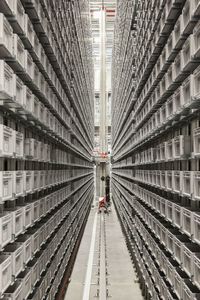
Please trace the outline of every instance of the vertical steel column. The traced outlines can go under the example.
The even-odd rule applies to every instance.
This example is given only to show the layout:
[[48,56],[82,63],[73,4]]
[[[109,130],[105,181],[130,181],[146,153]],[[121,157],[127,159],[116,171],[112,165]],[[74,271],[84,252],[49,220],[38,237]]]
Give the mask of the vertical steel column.
[[[106,89],[107,91],[106,82],[106,11],[104,7],[102,7],[100,13],[100,152],[103,153],[107,152],[108,147],[107,142],[107,108]],[[99,196],[105,196],[105,179],[103,182],[101,179],[102,177],[106,178],[106,164],[105,160],[101,161],[101,158],[100,158],[97,165],[98,170],[99,178],[98,178],[100,186],[99,187]]]
[[101,9],[100,20],[100,38],[101,42],[100,49],[100,146],[101,152],[107,152],[107,136],[106,132],[107,122],[107,101],[106,92],[106,12],[104,8]]

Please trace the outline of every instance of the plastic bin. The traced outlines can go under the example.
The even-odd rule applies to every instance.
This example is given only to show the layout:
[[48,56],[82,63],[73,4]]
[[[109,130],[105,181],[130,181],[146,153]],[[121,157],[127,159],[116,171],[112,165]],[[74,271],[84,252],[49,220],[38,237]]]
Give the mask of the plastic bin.
[[192,90],[193,92],[192,87],[193,89],[192,84],[192,75],[191,75],[189,76],[188,76],[182,84],[180,89],[181,95],[181,100],[183,104],[183,107],[187,108],[190,104],[192,99]]
[[24,176],[23,171],[13,171],[13,192],[15,195],[15,197],[18,197],[23,195],[24,191]]
[[199,289],[193,285],[191,284],[193,283],[188,282],[184,282],[183,284],[182,295],[182,299],[185,300],[199,300],[200,298],[200,296]]
[[13,233],[15,237],[22,233],[24,229],[24,212],[23,207],[16,207],[16,210],[12,211],[12,219]]
[[166,105],[166,116],[167,120],[169,120],[173,118],[174,116],[174,108],[173,101],[173,97],[171,97],[167,100]]
[[181,97],[180,88],[178,88],[175,92],[173,96],[173,109],[174,113],[178,114],[179,112],[180,114],[183,104],[183,99],[181,99]]
[[38,39],[36,34],[34,34],[34,49],[36,54],[37,54],[39,60],[41,49],[41,45]]
[[13,172],[9,171],[0,171],[0,186],[1,184],[0,193],[0,201],[1,203],[8,200],[12,200],[13,198],[13,187],[12,183],[13,179]]
[[24,171],[24,191],[25,193],[29,193],[33,192],[33,183],[34,171],[31,171],[27,170],[29,171]]
[[11,213],[7,212],[2,213],[4,214],[0,214],[0,250],[5,247],[8,243],[12,241],[12,217]]
[[14,140],[15,142],[14,147],[14,151],[15,157],[19,158],[23,158],[24,156],[24,137],[23,133],[16,131],[12,132],[14,133]]
[[189,277],[192,277],[194,273],[194,265],[193,263],[194,257],[197,253],[197,256],[200,252],[200,248],[198,245],[191,243],[184,243],[186,244],[182,244],[181,252],[182,254],[182,266],[183,270],[187,273]]
[[190,155],[191,148],[190,141],[191,138],[189,136],[185,136],[181,135],[176,137],[173,139],[173,155],[174,159],[186,158],[186,157]]
[[31,270],[31,283],[32,287],[34,287],[39,279],[39,268],[38,261],[35,257],[28,265],[28,268],[32,269]]
[[193,219],[192,221],[193,215],[192,211],[189,210],[185,208],[182,208],[182,228],[183,232],[189,236],[193,235],[192,234],[192,227]]
[[39,90],[40,82],[40,72],[36,64],[34,64],[34,80],[33,80],[35,85],[36,85]]
[[32,242],[32,253],[34,254],[39,251],[40,248],[39,239],[40,230],[37,228],[33,228],[35,229],[30,229],[28,230],[28,234],[31,234]]
[[34,207],[33,203],[31,203],[24,206],[24,217],[25,215],[24,224],[24,228],[26,229],[32,225],[33,213],[33,205]]
[[193,195],[194,199],[199,200],[200,200],[200,172],[194,172],[193,175],[194,187],[194,191]]
[[166,216],[167,220],[171,222],[172,224],[173,218],[173,203],[169,201],[166,201]]
[[19,243],[15,242],[15,243],[7,245],[4,249],[4,251],[3,253],[7,255],[11,255],[12,269],[12,275],[16,278],[19,273],[24,269],[24,247],[23,243]]
[[23,288],[21,280],[16,280],[13,285],[8,288],[4,294],[6,296],[2,299],[7,300],[14,300],[23,299]]
[[172,178],[173,184],[173,191],[176,193],[180,194],[182,190],[182,171],[173,171],[173,180]]
[[173,189],[173,171],[169,170],[171,171],[166,171],[166,186],[167,190],[172,191]]
[[161,145],[160,143],[160,159],[161,161],[165,161],[167,156],[166,149],[166,143],[162,143]]
[[25,108],[29,113],[33,114],[34,106],[34,96],[29,88],[27,86],[26,91],[25,104]]
[[162,198],[160,198],[160,209],[161,217],[162,215],[165,219],[166,215],[166,199]]
[[46,89],[46,85],[47,83],[43,75],[41,73],[40,75],[39,88],[41,92],[41,93],[45,94]]
[[15,100],[20,106],[24,106],[25,102],[26,92],[26,87],[23,82],[22,82],[18,76],[16,76],[16,96]]
[[171,229],[171,227],[168,231],[166,228],[166,237],[167,243],[166,243],[168,251],[173,255],[174,253],[174,245],[173,241],[174,235],[175,235],[179,232],[178,231],[177,229]]
[[182,226],[182,210],[181,206],[174,204],[173,205],[173,223],[176,227],[181,228]]
[[11,157],[13,156],[14,148],[14,141],[15,137],[14,135],[14,131],[13,129],[2,124],[0,124],[0,140],[3,142],[0,145],[0,156],[3,157]]
[[199,58],[200,56],[200,51],[199,34],[200,26],[199,24],[194,28],[193,33],[190,37],[190,41],[191,47],[192,56],[196,57],[194,58]]
[[40,209],[39,207],[40,213],[40,218],[44,216],[46,214],[45,207],[45,198],[41,198],[40,201]]
[[183,176],[182,174],[183,180],[183,189],[182,194],[189,197],[192,195],[193,191],[193,183],[192,179],[193,173],[192,171],[183,171]]
[[40,211],[39,212],[40,206],[40,200],[38,200],[34,202],[33,218],[34,222],[35,222],[39,219]]
[[39,99],[35,96],[34,97],[34,101],[33,110],[33,114],[36,119],[39,119],[39,107],[40,103]]
[[40,60],[43,66],[47,65],[46,64],[46,61],[47,57],[43,48],[41,50],[40,56]]
[[14,1],[13,7],[13,11],[16,18],[16,20],[20,27],[20,32],[23,31],[24,31],[25,27],[25,14],[24,9],[22,5],[20,0],[15,0],[17,1]]
[[11,255],[0,254],[0,279],[1,277],[0,284],[0,295],[2,295],[12,282],[12,266]]
[[51,209],[51,195],[49,195],[45,197],[45,211],[48,213]]
[[161,187],[162,189],[166,189],[166,172],[165,171],[161,171],[160,173],[160,177]]
[[43,122],[41,123],[46,124],[46,118],[45,120],[46,116],[45,111],[45,107],[43,103],[40,102],[39,109],[39,119]]
[[189,62],[191,58],[192,54],[192,43],[191,43],[193,38],[192,37],[191,35],[186,41],[183,46],[182,50],[181,51],[181,68],[184,69],[187,65]]
[[173,75],[174,81],[179,74],[180,74],[181,70],[181,55],[182,54],[178,53],[176,58],[175,58],[174,62],[172,66]]
[[158,169],[156,172],[156,186],[159,187],[160,187],[161,184],[160,179],[160,172]]
[[22,298],[25,300],[27,299],[29,294],[30,294],[32,290],[31,273],[31,268],[27,268],[22,272],[20,273],[18,277],[21,282],[22,282],[22,289],[23,293]]
[[182,248],[183,244],[188,242],[188,237],[184,235],[177,235],[179,236],[174,236],[173,239],[173,243],[174,251],[173,249],[174,257],[179,264],[182,264]]
[[194,128],[193,135],[193,154],[195,157],[199,157],[200,155],[200,127],[199,127],[195,129]]
[[24,260],[24,265],[26,265],[32,258],[32,239],[31,235],[25,234],[23,234],[18,237],[17,241],[23,244]]
[[28,296],[28,300],[40,300],[39,290],[38,285],[39,287],[39,282],[33,290],[32,293]]
[[25,65],[26,66],[26,70],[32,81],[33,79],[34,81],[34,65],[33,60],[30,54],[28,53],[27,53]]
[[35,170],[34,172],[33,181],[33,190],[34,192],[39,189],[39,183],[40,175],[40,171]]
[[24,48],[23,42],[21,41],[20,37],[16,34],[14,34],[13,37],[13,52],[16,60],[24,70],[25,66],[26,68],[26,60],[27,52]]
[[0,98],[2,99],[6,99],[13,98],[15,95],[16,97],[16,89],[15,91],[16,83],[16,76],[13,71],[7,64],[7,63],[2,60],[0,60],[0,75],[1,73],[0,80]]
[[1,57],[8,57],[12,56],[13,52],[13,32],[12,28],[9,23],[5,16],[1,13],[0,14],[0,47]]
[[166,277],[171,286],[173,286],[174,278],[174,269],[178,267],[178,263],[174,260],[173,259],[169,259],[166,263]]
[[174,274],[173,287],[175,293],[178,298],[178,299],[182,299],[182,292],[183,288],[183,284],[186,280],[188,283],[189,279],[188,281],[188,277],[180,268],[176,268],[173,270]]
[[200,89],[199,84],[200,86],[199,82],[200,84],[200,68],[198,67],[193,73],[192,80],[192,84],[193,86],[192,91],[192,95],[194,99],[199,99],[200,97]]
[[28,37],[29,43],[30,43],[33,48],[34,46],[34,36],[35,34],[32,23],[29,18],[27,14],[25,14],[25,32],[27,39]]
[[40,275],[43,273],[46,267],[47,262],[45,257],[45,253],[43,252],[39,252],[38,255],[37,259],[38,258],[39,267],[39,271]]
[[161,279],[159,289],[160,293],[163,297],[163,299],[167,299],[167,292],[169,288],[169,285],[165,282],[163,278],[161,276]]
[[181,32],[187,33],[191,33],[191,30],[189,25],[188,27],[189,22],[191,22],[194,11],[196,7],[195,2],[196,1],[193,1],[187,0],[183,8],[181,16]]
[[176,23],[174,27],[174,29],[172,33],[172,48],[176,48],[175,47],[179,41],[180,39],[181,34],[181,30],[180,17],[179,18]]
[[155,170],[153,171],[152,172],[152,180],[151,184],[154,186],[156,186],[156,170]]
[[194,212],[193,215],[193,237],[194,241],[200,245],[200,213],[196,212]]

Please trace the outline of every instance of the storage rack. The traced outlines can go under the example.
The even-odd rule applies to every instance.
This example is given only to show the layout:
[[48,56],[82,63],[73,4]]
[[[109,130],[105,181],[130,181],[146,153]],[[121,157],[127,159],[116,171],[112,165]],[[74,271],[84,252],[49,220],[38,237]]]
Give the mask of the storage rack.
[[113,92],[112,123],[112,194],[134,263],[137,269],[145,299],[178,299],[183,300],[200,299],[200,165],[199,161],[200,157],[200,88],[200,44],[199,40],[200,28],[200,1],[181,0],[153,1],[118,1],[118,14],[115,27],[115,41],[113,59],[113,73],[112,88]]
[[86,220],[93,196],[93,165],[91,160],[93,147],[94,126],[93,121],[94,110],[93,103],[93,64],[91,56],[89,5],[87,0],[76,1],[36,0],[18,0],[14,1],[2,0],[0,4],[0,279],[0,297],[5,300],[12,299],[32,299],[36,300],[47,299],[56,299],[56,295],[74,248],[80,237],[81,229]]

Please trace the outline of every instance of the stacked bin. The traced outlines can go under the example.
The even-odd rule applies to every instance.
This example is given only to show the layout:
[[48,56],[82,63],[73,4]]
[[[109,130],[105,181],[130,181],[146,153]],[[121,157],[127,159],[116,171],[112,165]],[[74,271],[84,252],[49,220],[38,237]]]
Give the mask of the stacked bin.
[[[90,57],[89,32],[89,6],[87,0],[75,1],[50,1],[36,0],[28,1],[20,0],[12,1],[2,0],[0,4],[0,184],[0,298],[5,299],[54,299],[66,270],[73,250],[80,237],[81,229],[87,219],[93,193],[93,167],[91,158],[93,145],[93,64]],[[75,44],[73,60],[70,56],[72,48]]]
[[[136,265],[145,299],[178,299],[183,300],[200,299],[199,272],[200,244],[200,166],[199,162],[200,154],[199,106],[200,102],[199,93],[200,44],[199,39],[199,23],[200,1],[181,0],[159,1],[151,1],[118,1],[118,16],[116,20],[112,87],[113,85],[112,130],[112,192],[114,201],[126,235],[131,254]],[[132,89],[127,91],[128,82],[133,82]],[[134,123],[134,131],[129,131]]]

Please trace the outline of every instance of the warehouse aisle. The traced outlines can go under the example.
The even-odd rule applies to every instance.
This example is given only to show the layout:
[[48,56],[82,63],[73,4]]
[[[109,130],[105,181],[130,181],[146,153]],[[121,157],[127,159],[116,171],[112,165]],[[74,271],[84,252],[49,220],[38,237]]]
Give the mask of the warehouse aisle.
[[[79,250],[72,274],[70,283],[64,300],[86,300],[98,298],[105,300],[102,289],[104,289],[103,281],[105,280],[106,286],[105,285],[106,298],[111,298],[115,300],[126,300],[128,299],[139,300],[143,299],[132,263],[126,246],[125,240],[113,205],[110,215],[98,214],[96,212],[96,208],[91,211]],[[105,245],[105,261],[101,256],[102,247],[101,246],[102,237],[101,234],[103,228],[104,233]],[[102,268],[101,264],[105,262],[105,277],[101,275]],[[104,228],[101,227],[104,223]]]
[[84,287],[84,283],[86,271],[87,269],[88,255],[90,248],[91,238],[94,220],[95,215],[95,211],[93,208],[90,213],[84,233],[79,249],[78,253],[74,267],[67,293],[66,292],[65,300],[71,299],[75,300],[82,299],[83,291]]
[[[142,300],[144,295],[145,300],[200,300],[200,0],[0,0],[0,300],[109,300]],[[103,210],[112,201],[113,205],[109,214],[98,214],[97,207],[92,207],[96,198]]]

